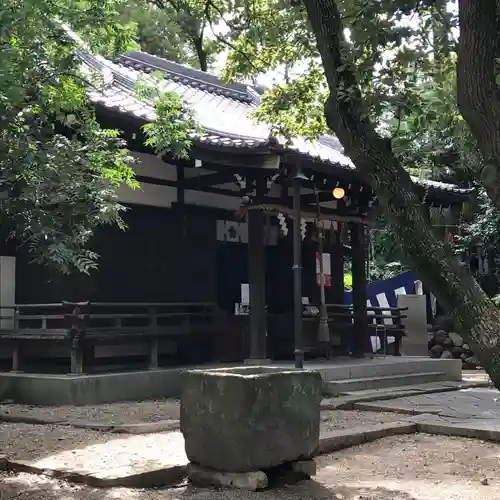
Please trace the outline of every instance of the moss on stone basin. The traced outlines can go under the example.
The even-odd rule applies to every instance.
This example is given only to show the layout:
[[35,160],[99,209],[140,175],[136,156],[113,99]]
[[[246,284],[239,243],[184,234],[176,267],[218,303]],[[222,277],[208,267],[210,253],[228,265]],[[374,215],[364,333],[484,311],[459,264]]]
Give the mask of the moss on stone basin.
[[231,368],[187,371],[182,374],[182,386],[180,427],[185,439],[186,453],[190,461],[215,470],[231,472],[242,472],[270,468],[289,461],[309,458],[315,455],[319,441],[320,405],[322,394],[322,381],[319,372],[304,370],[286,370],[268,367]]

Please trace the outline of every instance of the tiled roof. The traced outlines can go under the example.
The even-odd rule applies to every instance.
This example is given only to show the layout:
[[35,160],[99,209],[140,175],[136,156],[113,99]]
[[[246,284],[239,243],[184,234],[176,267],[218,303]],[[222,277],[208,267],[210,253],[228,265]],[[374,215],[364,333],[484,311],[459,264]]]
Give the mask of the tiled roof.
[[460,188],[453,184],[446,183],[442,182],[429,180],[419,179],[413,176],[411,178],[415,184],[420,185],[424,187],[453,193],[467,195],[472,193],[473,189],[467,188]]
[[[335,136],[323,136],[314,141],[303,138],[296,138],[286,145],[280,139],[273,136],[269,125],[254,122],[249,115],[258,107],[261,89],[238,83],[226,84],[216,77],[148,54],[137,52],[127,53],[114,62],[84,50],[79,54],[86,66],[103,74],[105,82],[103,89],[94,89],[89,92],[90,101],[149,122],[155,118],[155,112],[152,103],[136,98],[135,84],[148,78],[151,72],[163,72],[164,80],[154,82],[162,90],[177,93],[193,112],[203,132],[193,138],[198,142],[215,146],[233,148],[264,149],[278,146],[318,161],[342,168],[356,170],[351,161],[343,152],[343,147]],[[468,194],[470,190],[462,189],[450,184],[413,179],[417,184],[458,194]]]

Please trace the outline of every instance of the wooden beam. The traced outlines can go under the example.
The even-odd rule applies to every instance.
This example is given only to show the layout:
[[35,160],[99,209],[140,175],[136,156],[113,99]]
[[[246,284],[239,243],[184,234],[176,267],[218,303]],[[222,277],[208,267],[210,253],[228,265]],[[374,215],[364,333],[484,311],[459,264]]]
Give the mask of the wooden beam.
[[191,158],[200,160],[204,162],[222,165],[230,167],[255,168],[270,170],[279,170],[280,159],[278,155],[270,155],[267,148],[262,149],[246,148],[242,147],[237,153],[233,152],[236,148],[229,148],[225,150],[211,146],[202,147],[196,144],[192,149],[190,154]]
[[[260,204],[257,204],[244,207],[242,210],[262,210],[263,212],[275,214],[282,213],[286,215],[290,218],[294,218],[294,212],[292,208],[278,203],[264,203]],[[339,215],[335,213],[322,211],[321,216],[322,220],[326,220],[344,222],[350,222],[363,225],[372,225],[372,221],[368,219],[357,216],[349,216]],[[301,213],[302,218],[308,221],[312,221],[316,220],[317,216],[316,212],[313,210],[303,210]]]
[[[234,197],[241,197],[242,193],[238,191],[234,191],[227,189],[212,187],[191,187],[188,189],[195,191],[199,191],[227,196]],[[160,179],[152,177],[144,176],[137,176],[136,178],[139,183],[144,183],[172,187],[177,187],[178,183],[172,180]]]
[[223,184],[235,181],[234,174],[233,172],[229,172],[219,172],[207,174],[203,174],[198,176],[191,177],[187,177],[184,182],[185,189],[197,189],[214,186],[219,184]]

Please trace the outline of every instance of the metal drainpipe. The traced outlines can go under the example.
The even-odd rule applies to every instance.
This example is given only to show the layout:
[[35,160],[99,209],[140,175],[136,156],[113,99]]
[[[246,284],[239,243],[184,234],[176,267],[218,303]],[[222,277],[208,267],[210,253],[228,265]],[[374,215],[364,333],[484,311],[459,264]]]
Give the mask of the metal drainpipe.
[[304,362],[302,316],[302,251],[301,228],[301,209],[300,194],[301,182],[307,179],[302,172],[299,165],[293,178],[293,207],[294,211],[293,230],[293,258],[294,312],[294,352],[295,368],[303,369]]

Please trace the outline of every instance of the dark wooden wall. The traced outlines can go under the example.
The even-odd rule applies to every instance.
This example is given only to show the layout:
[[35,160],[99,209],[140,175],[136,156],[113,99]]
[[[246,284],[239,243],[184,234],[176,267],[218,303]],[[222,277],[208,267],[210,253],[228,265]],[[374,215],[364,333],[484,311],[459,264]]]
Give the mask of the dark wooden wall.
[[91,300],[97,302],[140,301],[216,301],[215,271],[214,267],[216,246],[215,218],[209,212],[205,215],[188,215],[184,217],[174,210],[139,206],[133,206],[125,213],[124,219],[128,226],[127,230],[123,231],[116,227],[102,227],[96,233],[92,247],[100,255],[99,269],[91,272],[90,276],[80,275],[63,276],[44,267],[30,263],[30,255],[22,249],[18,249],[16,268],[17,278],[16,303],[36,303],[59,302],[63,300]]

